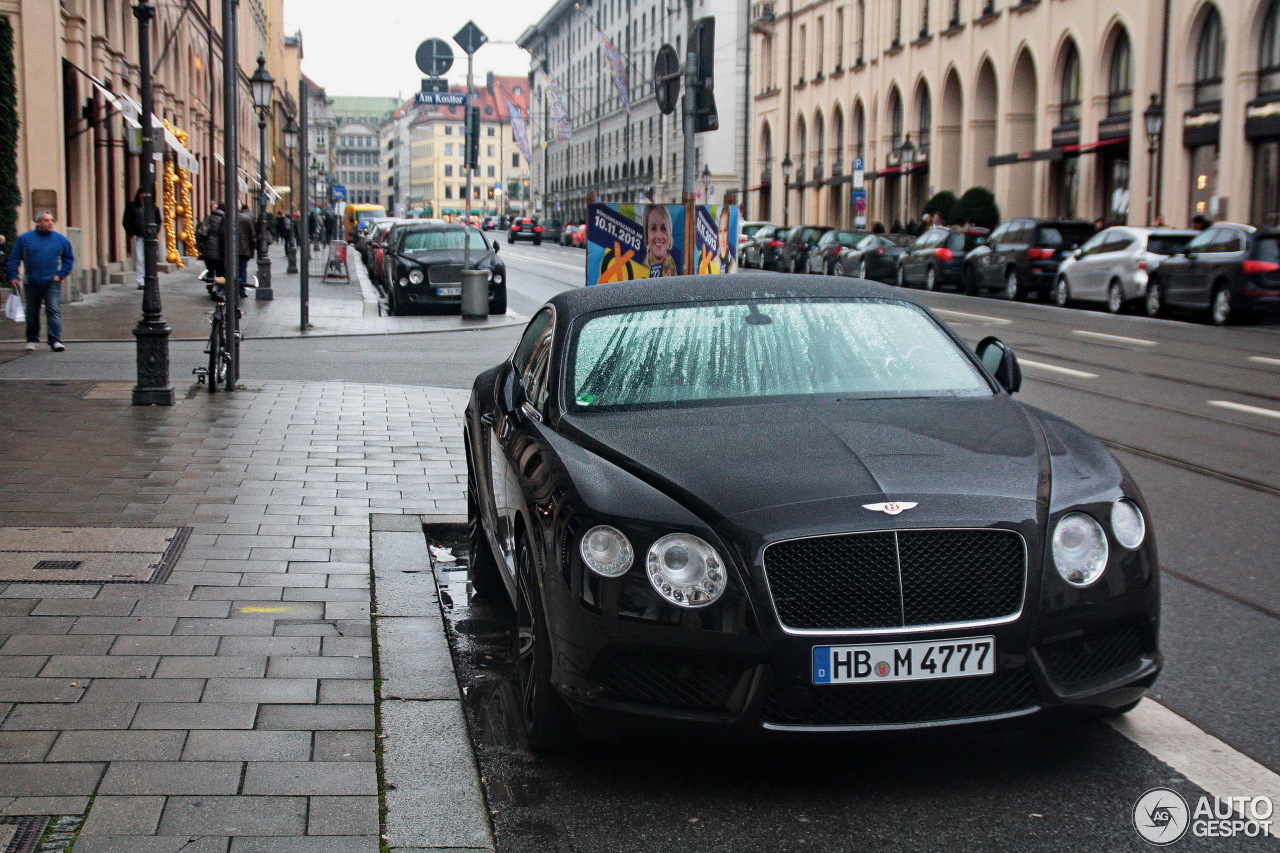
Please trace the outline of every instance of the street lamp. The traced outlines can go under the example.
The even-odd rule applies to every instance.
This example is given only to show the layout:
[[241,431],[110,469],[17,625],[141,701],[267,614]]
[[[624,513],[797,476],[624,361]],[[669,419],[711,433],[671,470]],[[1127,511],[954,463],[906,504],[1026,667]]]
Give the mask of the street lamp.
[[283,235],[288,264],[287,274],[298,274],[295,230],[298,226],[292,215],[295,208],[294,157],[298,145],[299,127],[290,113],[283,131],[284,144],[287,154],[289,187],[290,185],[289,214],[286,218],[287,232]]
[[789,222],[789,207],[788,209],[790,186],[790,179],[794,165],[788,153],[781,162],[781,169],[784,177],[783,206],[784,219],[783,226],[788,228]]
[[911,143],[909,131],[905,136],[904,140],[897,150],[899,156],[900,170],[902,178],[903,212],[902,223],[904,230],[910,221],[909,208],[909,196],[908,192],[911,168],[914,162],[915,146]]
[[704,191],[703,196],[704,204],[710,204],[710,192],[711,172],[708,165],[704,164],[704,168],[702,172],[702,177],[704,184]]
[[171,330],[161,317],[161,303],[158,279],[158,231],[160,223],[156,221],[154,198],[156,179],[155,169],[153,123],[154,100],[150,50],[150,25],[156,11],[148,0],[140,0],[133,8],[138,28],[142,137],[140,166],[144,230],[144,287],[142,316],[133,331],[136,339],[137,382],[132,392],[132,404],[137,405],[174,405],[174,390],[169,380],[169,360],[168,339]]
[[1147,221],[1149,226],[1154,222],[1156,206],[1156,173],[1158,166],[1156,155],[1161,139],[1164,111],[1158,95],[1153,93],[1148,107],[1143,113],[1146,134],[1148,139],[1149,168],[1148,175],[1148,200]]
[[267,255],[266,211],[267,197],[266,188],[265,157],[266,153],[265,142],[266,116],[271,104],[274,80],[265,67],[265,56],[258,56],[258,67],[250,78],[251,94],[254,108],[258,112],[259,148],[259,182],[257,232],[257,252],[258,286],[255,298],[260,301],[271,301],[274,295],[271,285],[271,262]]

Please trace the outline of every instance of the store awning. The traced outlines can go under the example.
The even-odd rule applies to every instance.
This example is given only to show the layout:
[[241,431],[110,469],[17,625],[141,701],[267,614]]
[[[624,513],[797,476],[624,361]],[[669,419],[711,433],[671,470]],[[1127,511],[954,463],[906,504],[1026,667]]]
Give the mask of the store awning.
[[1129,143],[1128,135],[1086,143],[1078,143],[1031,151],[992,156],[988,160],[988,166],[1010,165],[1019,163],[1045,161],[1056,161],[1085,154],[1094,153],[1103,148]]
[[[142,130],[141,118],[142,112],[140,104],[127,94],[114,92],[106,87],[105,83],[97,77],[78,68],[107,102],[114,111],[118,112],[127,124],[136,130]],[[188,169],[191,173],[199,173],[199,161],[153,113],[152,118],[152,128],[161,129],[165,146],[176,155],[180,167]],[[157,152],[158,157],[164,152]]]
[[[239,192],[248,194],[258,183],[258,178],[241,167],[237,168]],[[282,198],[280,190],[269,184],[265,184],[265,189],[269,199],[278,201]],[[225,160],[221,155],[215,152],[214,157],[218,163],[225,166]]]

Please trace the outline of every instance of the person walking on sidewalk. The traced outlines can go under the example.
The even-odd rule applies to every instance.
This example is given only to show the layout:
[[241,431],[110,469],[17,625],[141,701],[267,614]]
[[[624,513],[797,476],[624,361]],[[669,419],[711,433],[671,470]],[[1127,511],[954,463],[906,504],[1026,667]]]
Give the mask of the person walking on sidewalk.
[[223,246],[223,225],[224,217],[222,203],[216,203],[212,211],[201,221],[196,230],[197,248],[207,267],[207,288],[211,297],[216,293],[216,279],[226,277]]
[[238,271],[239,294],[241,298],[247,298],[248,294],[246,286],[248,279],[248,261],[255,255],[257,240],[256,227],[248,205],[241,206],[237,220],[238,232],[237,237],[239,262]]
[[64,352],[60,306],[62,282],[72,271],[74,260],[72,246],[65,236],[54,231],[53,215],[47,211],[40,211],[35,218],[35,229],[22,234],[15,243],[8,262],[8,278],[11,286],[17,290],[21,289],[18,274],[20,263],[25,267],[26,282],[25,297],[27,350],[34,350],[38,346],[40,330],[39,312],[43,304],[45,310],[49,345],[56,352]]
[[[130,241],[135,262],[136,284],[138,290],[144,289],[145,266],[144,250],[146,231],[145,209],[143,203],[144,193],[141,188],[136,191],[133,201],[127,203],[122,223],[126,234]],[[152,215],[158,226],[160,220],[159,210],[152,204]]]

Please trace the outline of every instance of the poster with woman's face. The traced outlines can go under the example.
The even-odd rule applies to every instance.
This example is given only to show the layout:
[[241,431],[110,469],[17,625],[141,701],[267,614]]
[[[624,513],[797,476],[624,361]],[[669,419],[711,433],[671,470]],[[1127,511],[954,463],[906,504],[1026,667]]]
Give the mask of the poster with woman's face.
[[739,229],[738,207],[727,205],[715,206],[698,206],[696,214],[695,236],[698,274],[716,274],[737,272],[737,233]]
[[[586,285],[650,278],[683,275],[685,207],[681,205],[644,204],[592,204],[588,210]],[[694,264],[691,270],[703,274],[736,271],[737,233],[739,229],[737,206],[694,207]]]

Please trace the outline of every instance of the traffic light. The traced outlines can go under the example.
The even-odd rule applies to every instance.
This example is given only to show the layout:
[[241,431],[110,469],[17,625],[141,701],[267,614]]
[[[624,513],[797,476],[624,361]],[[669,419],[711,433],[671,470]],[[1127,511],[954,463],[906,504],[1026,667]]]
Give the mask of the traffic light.
[[699,133],[718,129],[718,115],[714,95],[714,61],[715,19],[713,15],[695,20],[693,34],[693,46],[697,61],[694,89],[695,132]]
[[473,106],[468,108],[466,168],[478,171],[480,126],[480,112],[479,107]]

